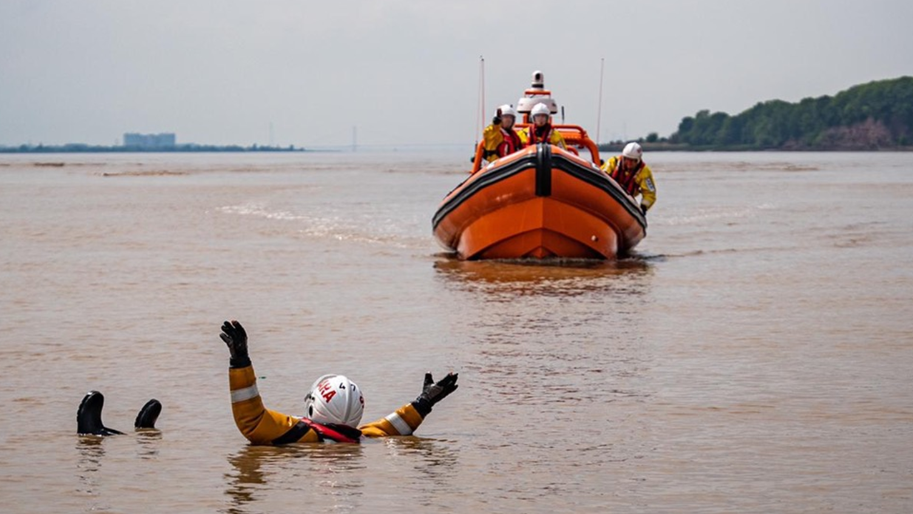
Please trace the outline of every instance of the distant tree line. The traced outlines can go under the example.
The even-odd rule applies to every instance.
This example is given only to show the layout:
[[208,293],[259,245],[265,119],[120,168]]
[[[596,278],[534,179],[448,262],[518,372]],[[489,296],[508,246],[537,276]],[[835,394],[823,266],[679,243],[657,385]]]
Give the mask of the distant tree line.
[[832,149],[863,150],[913,145],[913,77],[902,77],[896,79],[877,81],[855,86],[832,97],[806,98],[797,103],[775,100],[761,102],[734,117],[726,113],[704,110],[682,119],[677,131],[668,138],[658,138],[654,132],[642,141],[680,147],[730,149]]

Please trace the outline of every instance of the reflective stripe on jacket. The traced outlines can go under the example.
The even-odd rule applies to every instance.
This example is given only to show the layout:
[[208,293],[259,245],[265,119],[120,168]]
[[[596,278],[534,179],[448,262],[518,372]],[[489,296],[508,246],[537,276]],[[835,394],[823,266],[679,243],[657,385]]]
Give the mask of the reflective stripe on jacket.
[[651,169],[642,160],[635,170],[625,172],[620,169],[621,156],[614,156],[602,165],[601,169],[615,180],[629,195],[633,196],[642,195],[641,204],[648,210],[656,202],[656,190],[655,183]]
[[[299,442],[319,442],[329,438],[329,432],[323,431],[323,436],[315,430],[309,420],[302,423],[302,418],[287,415],[265,408],[257,387],[256,378],[252,365],[241,368],[229,368],[229,379],[233,415],[239,431],[254,445],[278,445]],[[401,407],[386,417],[358,427],[362,436],[371,438],[388,436],[409,435],[422,423],[423,418],[410,403]],[[355,439],[351,434],[345,433],[350,438]]]

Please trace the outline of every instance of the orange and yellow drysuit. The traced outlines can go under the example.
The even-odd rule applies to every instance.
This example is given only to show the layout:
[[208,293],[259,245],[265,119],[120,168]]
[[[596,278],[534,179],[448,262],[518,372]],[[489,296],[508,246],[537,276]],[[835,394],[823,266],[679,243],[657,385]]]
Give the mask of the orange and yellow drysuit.
[[518,132],[523,147],[533,145],[542,142],[546,142],[558,146],[563,149],[567,149],[565,141],[562,135],[549,124],[542,127],[537,127],[533,125],[528,126]]
[[284,414],[265,408],[257,388],[256,379],[252,365],[228,369],[233,414],[237,426],[241,433],[254,445],[279,445],[297,442],[319,442],[324,441],[357,442],[363,437],[375,438],[388,436],[409,435],[422,423],[423,418],[411,403],[403,406],[384,418],[361,426],[357,429],[337,426],[323,426],[306,419]]
[[601,169],[610,176],[630,195],[634,197],[640,194],[642,195],[641,204],[644,214],[656,202],[656,187],[651,169],[641,160],[633,170],[626,171],[622,171],[620,167],[621,156],[613,156],[601,166]]

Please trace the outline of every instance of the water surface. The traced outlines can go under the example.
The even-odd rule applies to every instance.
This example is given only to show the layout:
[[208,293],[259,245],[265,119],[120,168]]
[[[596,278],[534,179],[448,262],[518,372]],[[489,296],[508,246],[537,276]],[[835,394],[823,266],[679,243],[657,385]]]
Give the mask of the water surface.
[[[431,218],[441,198],[465,177],[468,153],[334,154],[0,155],[0,398],[6,410],[0,418],[0,492],[12,512],[282,512],[295,505],[308,510],[343,512],[543,512],[913,512],[913,301],[913,154],[767,153],[648,154],[660,195],[635,258],[613,263],[575,262],[539,266],[508,262],[460,262],[443,253],[431,237]],[[251,352],[266,405],[286,413],[300,412],[305,391],[321,373],[345,373],[366,391],[366,421],[383,416],[419,394],[424,372],[459,371],[461,388],[437,407],[413,437],[388,439],[359,446],[250,447],[232,423],[227,382],[228,353],[218,336],[223,319],[241,319],[251,336]],[[75,408],[89,388],[106,393],[105,423],[129,434],[105,439],[76,437]],[[150,396],[165,404],[157,433],[132,433],[130,423]]]

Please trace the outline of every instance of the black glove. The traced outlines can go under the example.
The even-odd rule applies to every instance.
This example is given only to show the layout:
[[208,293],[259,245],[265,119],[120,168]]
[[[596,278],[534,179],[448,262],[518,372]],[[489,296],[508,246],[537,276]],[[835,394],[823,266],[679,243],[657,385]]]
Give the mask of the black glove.
[[418,412],[424,418],[429,414],[435,404],[446,397],[458,388],[457,382],[458,374],[450,373],[443,379],[435,383],[430,372],[425,374],[422,394],[421,393],[412,404]]
[[643,204],[641,204],[640,207],[640,209],[643,215],[646,216],[647,211],[647,207]]
[[502,112],[500,108],[498,108],[496,112],[496,114],[492,121],[493,125],[500,125],[502,122]]
[[234,320],[230,322],[226,320],[221,327],[222,331],[220,335],[221,339],[225,342],[229,349],[231,357],[229,365],[233,368],[242,368],[252,365],[248,354],[247,339],[246,331],[238,321]]

